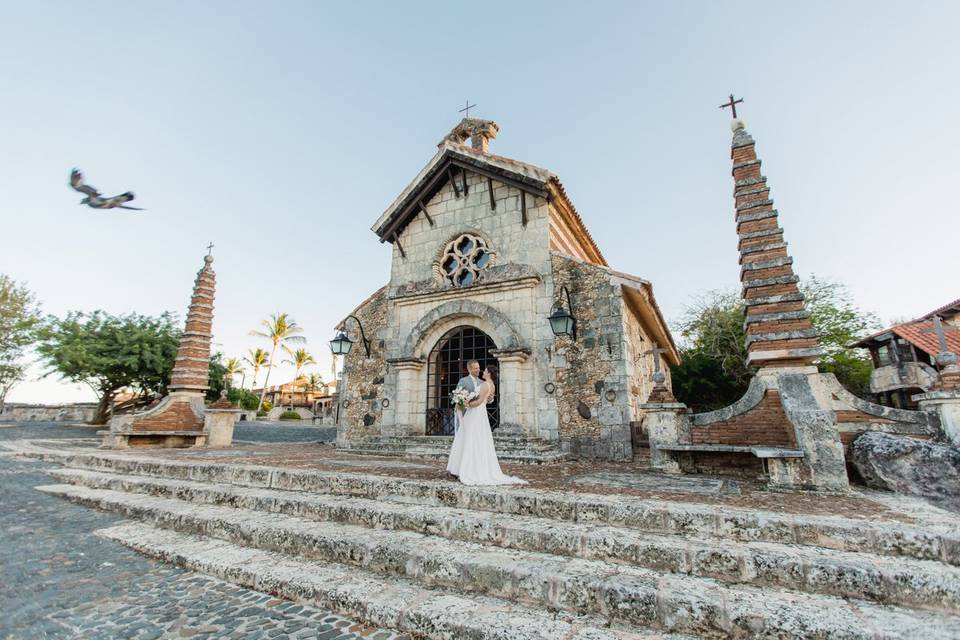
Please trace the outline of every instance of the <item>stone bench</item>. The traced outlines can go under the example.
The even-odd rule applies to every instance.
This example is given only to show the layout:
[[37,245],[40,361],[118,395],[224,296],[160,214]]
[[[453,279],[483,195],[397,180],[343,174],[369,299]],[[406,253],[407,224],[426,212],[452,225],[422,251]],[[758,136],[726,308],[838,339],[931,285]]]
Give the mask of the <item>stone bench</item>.
[[147,447],[164,448],[196,446],[203,446],[206,442],[208,434],[205,430],[139,430],[119,432],[104,430],[96,433],[104,438],[101,448],[128,448],[132,447],[143,448]]
[[796,487],[799,468],[798,462],[806,456],[802,450],[765,445],[684,444],[674,444],[656,447],[661,451],[666,452],[676,458],[681,471],[690,472],[694,470],[693,457],[694,453],[742,453],[751,454],[762,461],[765,474],[771,486]]

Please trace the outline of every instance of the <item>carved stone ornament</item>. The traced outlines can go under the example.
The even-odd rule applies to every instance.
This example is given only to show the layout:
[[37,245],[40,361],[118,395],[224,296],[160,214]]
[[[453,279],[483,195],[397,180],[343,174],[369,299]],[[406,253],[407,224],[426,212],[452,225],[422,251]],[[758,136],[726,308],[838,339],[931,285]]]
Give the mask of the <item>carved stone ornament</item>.
[[583,401],[579,401],[577,407],[578,414],[585,419],[591,419],[591,410],[589,406],[585,403]]
[[471,232],[465,232],[456,236],[446,244],[433,265],[434,274],[437,280],[458,287],[467,286],[476,282],[480,277],[481,271],[489,266],[495,261],[496,253],[491,250],[486,240],[477,233]]

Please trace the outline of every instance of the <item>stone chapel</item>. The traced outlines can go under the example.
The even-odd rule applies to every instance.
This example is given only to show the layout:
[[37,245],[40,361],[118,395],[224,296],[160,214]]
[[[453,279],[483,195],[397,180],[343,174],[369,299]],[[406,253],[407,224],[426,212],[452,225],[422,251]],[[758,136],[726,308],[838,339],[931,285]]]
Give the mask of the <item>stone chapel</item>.
[[[354,344],[345,358],[339,396],[337,445],[344,449],[382,453],[443,453],[453,432],[453,410],[448,396],[472,359],[500,367],[498,396],[488,409],[501,459],[536,462],[568,458],[631,460],[641,413],[656,380],[669,388],[669,365],[678,363],[678,351],[647,280],[611,269],[557,176],[538,166],[492,154],[488,147],[499,131],[496,122],[466,117],[438,144],[438,150],[371,227],[381,242],[393,246],[390,282],[363,301],[338,327]],[[554,333],[550,317],[572,316],[571,330]]]

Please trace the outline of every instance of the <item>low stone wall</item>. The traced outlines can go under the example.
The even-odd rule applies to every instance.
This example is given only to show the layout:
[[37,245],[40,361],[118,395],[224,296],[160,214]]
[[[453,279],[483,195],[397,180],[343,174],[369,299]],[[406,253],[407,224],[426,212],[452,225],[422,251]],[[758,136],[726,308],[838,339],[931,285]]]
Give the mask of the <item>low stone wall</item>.
[[97,405],[93,403],[83,403],[56,405],[6,403],[0,417],[0,421],[41,421],[64,422],[80,422],[87,423],[92,421],[96,414]]

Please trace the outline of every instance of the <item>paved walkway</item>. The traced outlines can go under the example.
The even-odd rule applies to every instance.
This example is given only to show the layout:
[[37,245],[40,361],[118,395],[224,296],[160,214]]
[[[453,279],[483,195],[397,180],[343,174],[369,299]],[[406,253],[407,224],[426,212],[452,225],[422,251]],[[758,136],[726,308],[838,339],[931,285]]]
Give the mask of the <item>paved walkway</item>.
[[[343,640],[365,638],[380,640],[402,637],[391,631],[369,628],[322,610],[296,604],[148,559],[120,545],[97,537],[93,531],[122,522],[117,516],[81,507],[33,490],[35,486],[54,483],[42,463],[0,455],[0,639],[69,638],[99,639],[134,638],[309,638]],[[57,439],[93,437],[94,429],[37,423],[11,426],[0,424],[0,441],[27,438]],[[302,427],[269,435],[307,440]],[[246,425],[247,437],[256,437],[260,430],[273,426]]]

